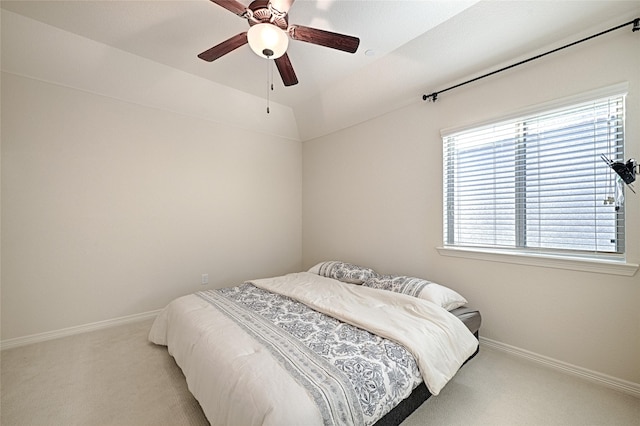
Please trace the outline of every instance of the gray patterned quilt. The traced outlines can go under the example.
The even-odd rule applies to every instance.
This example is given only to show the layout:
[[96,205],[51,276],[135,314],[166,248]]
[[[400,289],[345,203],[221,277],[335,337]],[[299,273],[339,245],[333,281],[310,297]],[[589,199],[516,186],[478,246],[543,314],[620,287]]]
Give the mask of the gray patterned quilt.
[[[341,404],[345,409],[339,415],[345,419],[350,418],[349,424],[372,424],[410,394],[422,380],[418,367],[412,355],[401,345],[318,312],[291,298],[260,289],[249,283],[236,287],[198,293],[200,297],[217,306],[278,356],[284,344],[288,349],[287,356],[281,356],[281,362],[311,394],[330,394],[333,387],[340,387],[339,396],[346,395]],[[333,379],[330,386],[323,388],[312,380],[307,380],[299,367],[293,366],[292,356],[304,359],[315,357],[322,359],[304,365],[321,365]],[[332,417],[322,398],[316,397],[325,417]],[[254,325],[258,322],[270,322],[275,328],[264,324],[259,328]],[[223,302],[215,293],[229,300]],[[304,346],[297,345],[297,341],[303,342]],[[237,306],[229,306],[232,300]],[[338,396],[333,395],[334,400],[338,400]]]

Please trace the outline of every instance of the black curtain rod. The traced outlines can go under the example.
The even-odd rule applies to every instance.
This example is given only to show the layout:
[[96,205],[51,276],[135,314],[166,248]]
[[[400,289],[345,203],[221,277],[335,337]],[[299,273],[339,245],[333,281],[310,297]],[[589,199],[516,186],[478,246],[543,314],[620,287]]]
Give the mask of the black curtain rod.
[[443,93],[448,91],[496,74],[529,62],[564,49],[603,35],[627,26],[633,24],[632,32],[640,31],[640,17],[628,22],[617,26],[588,37],[582,39],[544,53],[497,70],[469,80],[436,92],[429,94],[424,94],[422,97],[423,101],[431,100],[434,103],[437,99],[439,94]]

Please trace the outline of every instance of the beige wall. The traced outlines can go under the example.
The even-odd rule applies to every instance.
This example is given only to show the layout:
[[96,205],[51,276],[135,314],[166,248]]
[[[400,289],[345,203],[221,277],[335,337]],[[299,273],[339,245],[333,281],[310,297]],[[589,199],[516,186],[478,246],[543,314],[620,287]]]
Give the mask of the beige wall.
[[[205,288],[233,285],[251,278],[276,275],[301,269],[301,142],[261,134],[27,78],[2,73],[2,334],[3,340],[160,309],[174,297]],[[200,286],[201,273],[209,273],[209,287]]]
[[[640,157],[640,88],[640,63],[636,34],[619,32],[441,96],[436,104],[422,103],[417,92],[414,104],[365,123],[300,145],[292,110],[273,104],[271,117],[264,117],[264,102],[18,16],[2,12],[2,340],[156,310],[176,296],[200,289],[200,274],[209,273],[210,287],[220,287],[253,277],[274,275],[306,268],[319,260],[342,259],[373,266],[381,272],[422,276],[458,289],[483,311],[485,337],[640,384],[640,276],[628,277],[443,257],[434,249],[442,243],[441,130],[507,114],[514,110],[628,80],[627,156]],[[629,262],[640,263],[640,197],[627,192]]]
[[[392,113],[328,136],[305,142],[303,148],[303,261],[305,269],[322,260],[339,259],[368,265],[383,273],[407,274],[426,278],[457,289],[481,310],[484,318],[481,333],[484,337],[574,365],[640,384],[640,273],[628,277],[440,256],[436,249],[442,242],[442,156],[440,130],[498,117],[520,109],[622,82],[629,81],[626,151],[628,157],[640,158],[640,59],[637,35],[628,30],[615,33],[460,89],[443,94],[435,104],[422,102],[417,92],[415,103]],[[628,262],[640,263],[640,196],[627,191],[627,222]]]
[[[292,109],[273,103],[268,117],[263,100],[3,10],[2,15],[2,204],[1,337],[3,341],[135,315],[160,309],[175,297],[198,290],[233,285],[252,278],[276,275],[301,270],[301,148]],[[209,286],[201,286],[201,274],[209,274]]]

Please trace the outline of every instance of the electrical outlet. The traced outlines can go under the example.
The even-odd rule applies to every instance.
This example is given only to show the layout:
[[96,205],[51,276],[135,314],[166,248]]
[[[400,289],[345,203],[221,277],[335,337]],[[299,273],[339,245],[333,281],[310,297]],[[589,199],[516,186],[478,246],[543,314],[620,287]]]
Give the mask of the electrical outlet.
[[208,283],[208,274],[202,274],[201,279],[201,285],[207,285]]

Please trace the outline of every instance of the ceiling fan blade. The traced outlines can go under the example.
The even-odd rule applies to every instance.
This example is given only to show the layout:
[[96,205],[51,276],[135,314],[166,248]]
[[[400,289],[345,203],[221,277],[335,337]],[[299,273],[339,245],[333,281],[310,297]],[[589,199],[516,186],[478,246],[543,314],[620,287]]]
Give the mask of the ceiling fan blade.
[[241,17],[246,13],[247,8],[242,4],[235,0],[210,0],[214,3],[219,5],[224,8]]
[[236,49],[248,43],[247,32],[243,32],[199,54],[198,57],[206,61],[211,62]]
[[284,55],[276,59],[275,60],[276,65],[285,86],[290,86],[294,85],[298,83],[298,81],[291,63],[287,54],[285,53]]
[[289,33],[292,39],[306,42],[344,51],[350,53],[355,53],[357,50],[360,42],[359,38],[318,29],[297,25],[293,25],[289,27]]
[[294,2],[296,0],[271,0],[270,2],[272,8],[281,13],[287,13]]

